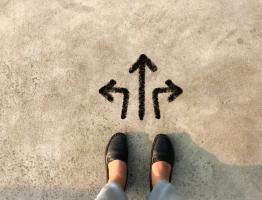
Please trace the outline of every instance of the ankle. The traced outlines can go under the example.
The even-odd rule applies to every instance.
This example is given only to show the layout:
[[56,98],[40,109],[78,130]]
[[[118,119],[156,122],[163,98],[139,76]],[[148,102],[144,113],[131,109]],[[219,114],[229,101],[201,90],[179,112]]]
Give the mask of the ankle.
[[168,163],[163,161],[159,161],[155,163],[152,166],[152,185],[153,187],[159,183],[161,181],[169,181],[169,179],[171,171],[171,165]]
[[124,189],[126,183],[127,175],[127,167],[126,163],[120,160],[114,160],[108,164],[109,173],[109,177],[108,182],[114,182],[121,186]]

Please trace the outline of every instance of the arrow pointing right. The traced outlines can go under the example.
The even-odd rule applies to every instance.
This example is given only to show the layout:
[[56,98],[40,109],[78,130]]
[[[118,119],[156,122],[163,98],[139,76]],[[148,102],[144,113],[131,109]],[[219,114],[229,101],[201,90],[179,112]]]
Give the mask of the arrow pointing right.
[[174,84],[171,80],[168,80],[164,83],[169,87],[155,88],[153,91],[152,96],[154,109],[155,113],[155,117],[158,119],[160,119],[161,116],[160,113],[159,105],[158,96],[159,93],[166,93],[171,92],[172,94],[168,97],[168,101],[171,102],[175,100],[179,95],[183,93],[183,90],[178,86]]

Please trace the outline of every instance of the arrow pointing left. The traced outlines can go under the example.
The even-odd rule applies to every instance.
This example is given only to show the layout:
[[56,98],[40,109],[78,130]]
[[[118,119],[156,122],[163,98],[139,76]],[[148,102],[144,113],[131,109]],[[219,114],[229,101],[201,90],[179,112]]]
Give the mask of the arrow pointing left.
[[129,97],[129,93],[128,89],[124,88],[113,87],[116,85],[116,81],[112,79],[112,80],[109,81],[109,83],[99,89],[99,93],[105,97],[108,101],[112,102],[114,101],[114,97],[109,93],[123,93],[123,102],[122,107],[121,118],[124,119],[126,118],[127,109],[128,107]]

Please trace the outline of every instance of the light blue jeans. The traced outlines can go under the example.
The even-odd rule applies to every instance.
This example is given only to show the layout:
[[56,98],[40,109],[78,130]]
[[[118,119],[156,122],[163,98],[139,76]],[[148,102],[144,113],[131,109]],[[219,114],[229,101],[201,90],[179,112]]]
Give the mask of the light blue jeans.
[[[149,199],[152,200],[181,200],[181,197],[177,194],[173,185],[166,181],[160,181],[153,189],[150,195]],[[128,199],[125,193],[119,185],[113,182],[110,182],[103,187],[97,197],[96,200],[126,200]]]

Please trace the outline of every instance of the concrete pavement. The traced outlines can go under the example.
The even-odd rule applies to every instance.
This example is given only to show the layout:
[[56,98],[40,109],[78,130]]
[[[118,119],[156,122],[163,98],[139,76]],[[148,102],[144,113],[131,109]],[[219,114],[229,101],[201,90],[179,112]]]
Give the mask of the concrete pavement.
[[[177,156],[173,180],[178,192],[188,200],[226,200],[261,200],[262,196],[262,100],[262,0],[217,1],[205,0],[194,1],[186,0],[174,0],[165,2],[153,1],[131,1],[37,0],[0,0],[0,7],[0,162],[0,200],[22,199],[24,200],[93,199],[105,182],[104,151],[108,139],[116,132],[124,132],[128,134],[131,152],[130,159],[130,175],[127,192],[130,199],[146,199],[148,191],[148,169],[150,149],[154,136],[159,133],[168,133],[174,144]],[[143,52],[159,67],[156,72],[146,71],[145,100],[145,118],[141,121],[138,117],[138,73],[131,74],[127,71]],[[151,95],[154,88],[164,86],[168,78],[183,89],[184,93],[173,102],[167,102],[168,94],[162,94],[159,98],[162,119],[155,119]],[[129,88],[130,96],[126,120],[120,119],[122,100],[122,94],[114,94],[114,102],[110,103],[97,91],[111,79],[116,80],[119,87]]]

